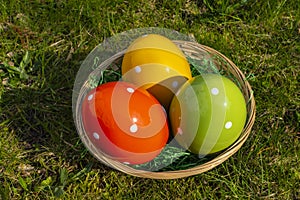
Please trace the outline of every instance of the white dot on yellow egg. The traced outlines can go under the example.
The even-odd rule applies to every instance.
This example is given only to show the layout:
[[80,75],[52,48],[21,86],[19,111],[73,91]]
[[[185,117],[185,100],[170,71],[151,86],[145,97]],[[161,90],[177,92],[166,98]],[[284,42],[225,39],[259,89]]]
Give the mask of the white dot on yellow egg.
[[230,129],[232,127],[232,123],[233,122],[230,121],[226,122],[225,127],[226,129]]
[[136,73],[140,73],[142,70],[140,66],[136,66],[134,69]]

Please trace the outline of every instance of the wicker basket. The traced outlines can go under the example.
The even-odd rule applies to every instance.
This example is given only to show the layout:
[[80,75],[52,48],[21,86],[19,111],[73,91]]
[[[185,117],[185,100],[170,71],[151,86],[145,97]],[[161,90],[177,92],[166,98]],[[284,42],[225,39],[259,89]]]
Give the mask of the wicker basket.
[[[83,99],[90,89],[91,86],[88,80],[84,82],[79,93],[78,99],[76,103],[75,122],[81,139],[85,145],[96,158],[103,163],[111,167],[128,174],[140,177],[156,179],[172,179],[186,177],[199,174],[209,170],[217,166],[222,163],[239,150],[250,134],[255,118],[255,102],[252,90],[244,75],[234,63],[222,54],[211,48],[195,42],[183,41],[173,41],[184,53],[190,60],[202,62],[205,56],[211,56],[213,62],[212,64],[216,69],[235,82],[240,88],[244,96],[247,103],[247,120],[244,128],[240,136],[237,141],[224,151],[205,163],[188,169],[172,171],[157,172],[140,170],[114,160],[94,147],[87,137],[84,130],[81,117],[81,104]],[[100,64],[101,65],[91,72],[90,76],[99,76],[103,70],[109,68],[111,72],[110,76],[114,76],[114,71],[120,71],[120,66],[125,50],[112,56]]]

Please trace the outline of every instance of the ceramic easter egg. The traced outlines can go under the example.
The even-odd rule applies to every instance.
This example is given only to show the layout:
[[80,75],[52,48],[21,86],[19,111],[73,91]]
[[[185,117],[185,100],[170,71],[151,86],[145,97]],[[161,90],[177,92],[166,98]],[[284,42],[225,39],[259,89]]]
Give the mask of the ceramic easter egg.
[[245,99],[242,93],[236,84],[232,81],[224,76],[213,74],[202,74],[204,75],[197,76],[185,83],[176,94],[171,103],[169,112],[172,131],[178,143],[195,154],[205,155],[221,151],[225,149],[235,142],[240,135],[245,124],[247,115]]
[[92,90],[88,93],[83,101],[82,108],[82,117],[84,128],[88,137],[93,145],[104,153],[110,156],[114,159],[127,164],[139,164],[147,162],[153,159],[161,152],[167,141],[169,132],[166,118],[166,114],[163,108],[155,98],[145,90],[137,87],[129,83],[118,81],[120,82],[111,82],[103,84]]
[[165,108],[168,108],[173,95],[184,82],[191,78],[191,73],[189,64],[182,51],[169,39],[163,36],[155,34],[149,34],[138,38],[127,48],[122,63],[122,79],[125,81],[130,82],[149,91],[154,96],[158,99]]

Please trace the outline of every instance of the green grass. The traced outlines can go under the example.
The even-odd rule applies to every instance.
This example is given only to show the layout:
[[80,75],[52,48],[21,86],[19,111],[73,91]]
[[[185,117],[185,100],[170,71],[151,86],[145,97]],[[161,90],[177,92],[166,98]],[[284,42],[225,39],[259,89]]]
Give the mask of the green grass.
[[[0,0],[0,164],[0,199],[100,199],[104,198],[113,199],[255,199],[300,199],[300,135],[300,95],[299,91],[300,53],[300,0],[277,0],[255,1],[251,0],[197,1],[188,0],[166,1],[119,1],[40,0],[8,1]],[[182,179],[170,180],[155,180],[133,177],[104,166],[91,156],[81,142],[76,132],[72,117],[72,90],[75,77],[81,63],[91,50],[105,38],[130,29],[151,26],[169,28],[185,34],[193,35],[198,42],[209,46],[221,52],[233,61],[246,75],[253,89],[257,105],[257,112],[255,124],[249,138],[240,150],[223,164],[203,174]]]

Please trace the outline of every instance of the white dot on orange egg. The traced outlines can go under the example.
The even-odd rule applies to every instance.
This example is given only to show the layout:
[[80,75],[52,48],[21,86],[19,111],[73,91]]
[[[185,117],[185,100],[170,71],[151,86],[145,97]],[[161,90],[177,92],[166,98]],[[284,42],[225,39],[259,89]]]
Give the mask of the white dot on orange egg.
[[136,66],[134,69],[136,73],[140,73],[142,70],[140,66]]
[[95,132],[94,131],[93,136],[96,140],[99,140],[100,138],[99,134]]
[[126,164],[127,165],[131,163],[127,162],[123,162],[123,164]]
[[212,87],[211,92],[213,95],[218,95],[219,93],[219,92],[218,88],[213,88]]
[[130,126],[130,132],[133,133],[137,132],[138,130],[138,126],[135,124],[134,124]]
[[226,122],[225,127],[226,129],[230,129],[232,127],[232,123],[233,122],[230,121]]
[[135,117],[131,119],[133,120],[132,121],[135,123],[139,120]]
[[93,94],[92,94],[88,96],[88,101],[89,101],[93,99]]
[[133,93],[134,91],[134,89],[129,87],[128,86],[127,90],[129,93]]

